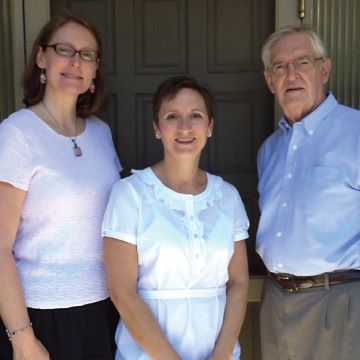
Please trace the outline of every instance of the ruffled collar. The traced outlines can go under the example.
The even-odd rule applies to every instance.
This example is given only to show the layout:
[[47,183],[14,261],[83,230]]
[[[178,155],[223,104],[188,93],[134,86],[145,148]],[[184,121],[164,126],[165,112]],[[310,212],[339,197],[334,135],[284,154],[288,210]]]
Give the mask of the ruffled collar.
[[214,202],[222,197],[222,185],[223,181],[221,177],[210,174],[206,172],[207,180],[207,185],[204,191],[199,194],[195,195],[179,193],[169,188],[162,183],[155,174],[150,167],[148,167],[142,170],[137,170],[133,169],[131,172],[140,179],[143,183],[152,187],[155,199],[162,202],[171,209],[180,211],[187,212],[188,204],[189,202],[193,202],[199,212],[214,205]]

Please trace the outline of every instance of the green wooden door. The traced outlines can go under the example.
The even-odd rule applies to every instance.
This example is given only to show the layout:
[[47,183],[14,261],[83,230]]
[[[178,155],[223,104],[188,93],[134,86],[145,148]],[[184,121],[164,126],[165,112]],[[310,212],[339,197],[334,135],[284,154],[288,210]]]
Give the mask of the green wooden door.
[[160,159],[162,153],[161,146],[154,138],[152,127],[151,97],[158,84],[167,77],[179,74],[187,73],[208,84],[214,92],[216,100],[215,134],[209,143],[202,159],[202,166],[211,172],[218,174],[235,185],[242,195],[251,221],[251,238],[248,243],[251,274],[263,273],[264,269],[254,250],[255,235],[258,216],[257,197],[256,154],[261,142],[273,129],[273,100],[265,85],[260,58],[260,50],[265,37],[274,29],[274,1],[264,0],[51,0],[52,13],[67,8],[84,16],[97,26],[102,36],[105,50],[105,72],[110,94],[110,105],[103,117],[111,126],[118,152],[126,174],[133,168],[142,168]]

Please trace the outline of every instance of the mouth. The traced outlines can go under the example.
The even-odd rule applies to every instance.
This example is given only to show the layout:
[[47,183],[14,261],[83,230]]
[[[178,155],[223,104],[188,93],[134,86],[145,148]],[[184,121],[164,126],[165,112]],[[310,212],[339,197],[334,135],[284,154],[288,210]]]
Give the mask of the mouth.
[[61,75],[65,77],[65,78],[77,80],[82,80],[82,77],[80,76],[67,73],[61,73]]
[[184,145],[188,145],[193,143],[194,141],[195,143],[196,138],[176,138],[175,141],[180,144]]
[[286,88],[286,93],[290,93],[303,90],[305,89],[299,86],[299,87],[292,86],[294,87],[291,87],[287,89]]

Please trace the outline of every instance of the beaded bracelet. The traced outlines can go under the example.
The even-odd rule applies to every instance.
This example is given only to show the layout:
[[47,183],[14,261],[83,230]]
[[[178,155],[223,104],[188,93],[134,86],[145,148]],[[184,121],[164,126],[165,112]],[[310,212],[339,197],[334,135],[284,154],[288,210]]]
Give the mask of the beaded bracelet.
[[30,323],[25,326],[21,328],[14,330],[11,331],[7,329],[6,330],[6,331],[7,334],[10,342],[12,339],[16,334],[25,330],[32,327],[32,323],[30,322],[28,322]]

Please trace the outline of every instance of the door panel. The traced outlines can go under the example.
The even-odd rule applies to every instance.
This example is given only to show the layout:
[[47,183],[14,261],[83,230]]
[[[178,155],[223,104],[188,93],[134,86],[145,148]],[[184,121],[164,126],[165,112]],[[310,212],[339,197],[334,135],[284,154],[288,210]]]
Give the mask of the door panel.
[[186,2],[177,0],[176,1],[134,1],[134,8],[135,46],[135,71],[137,75],[148,74],[162,74],[185,73],[188,71],[187,57],[187,40],[185,36],[187,31],[187,11]]
[[121,161],[125,169],[124,174],[129,174],[131,168],[142,168],[161,159],[162,150],[159,142],[155,140],[152,129],[152,114],[151,97],[160,82],[170,76],[187,73],[210,86],[215,96],[215,132],[204,152],[201,163],[204,168],[221,176],[232,183],[239,189],[251,221],[251,237],[248,242],[250,268],[252,274],[264,273],[264,268],[254,249],[256,227],[258,219],[256,161],[257,150],[263,140],[273,129],[273,100],[264,82],[260,57],[261,44],[274,27],[274,1],[264,0],[51,0],[52,13],[67,8],[84,16],[97,26],[102,36],[104,47],[104,69],[110,95],[110,105],[102,117],[110,124]]

